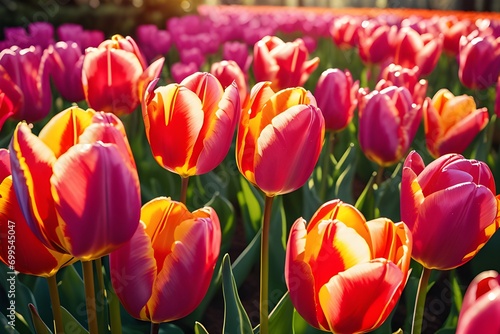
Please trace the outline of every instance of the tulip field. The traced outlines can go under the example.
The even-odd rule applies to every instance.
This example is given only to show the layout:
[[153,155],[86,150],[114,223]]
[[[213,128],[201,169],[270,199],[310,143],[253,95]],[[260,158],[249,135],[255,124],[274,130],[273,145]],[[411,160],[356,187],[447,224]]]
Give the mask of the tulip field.
[[36,21],[24,27],[6,27],[0,49],[0,333],[199,334],[431,333],[500,333],[500,186],[500,15],[475,12],[354,8],[338,9],[199,5],[195,14],[169,18],[163,27],[143,24],[131,36],[111,35],[70,22],[58,26]]

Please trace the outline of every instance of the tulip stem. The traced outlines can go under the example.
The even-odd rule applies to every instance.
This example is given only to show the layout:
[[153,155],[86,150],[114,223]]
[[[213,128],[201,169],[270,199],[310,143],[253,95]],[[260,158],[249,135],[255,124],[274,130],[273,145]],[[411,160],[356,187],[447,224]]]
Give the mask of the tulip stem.
[[82,261],[85,291],[86,301],[86,307],[88,322],[89,334],[98,334],[98,328],[96,308],[96,303],[94,282],[93,271],[93,265],[92,261]]
[[58,291],[56,275],[55,274],[47,278],[48,284],[53,316],[54,326],[54,333],[59,334],[64,332],[60,302],[59,294]]
[[383,181],[383,176],[385,168],[383,166],[379,166],[376,177],[375,182],[375,183],[378,187]]
[[423,269],[419,283],[418,287],[413,317],[412,329],[411,334],[420,334],[422,330],[423,318],[425,307],[425,303],[429,278],[431,273],[431,269],[423,267]]
[[151,322],[151,327],[150,334],[158,334],[159,332],[159,323],[155,323]]
[[189,177],[181,177],[181,188],[180,201],[184,204],[186,205],[187,195],[187,191],[188,187]]
[[321,178],[320,199],[324,202],[326,199],[326,195],[329,184],[328,180],[329,174],[329,169],[331,161],[330,157],[332,153],[333,149],[333,144],[335,136],[335,132],[330,131],[325,143],[325,150],[323,160],[323,164],[321,174]]
[[260,282],[260,334],[268,334],[268,325],[269,303],[268,299],[269,253],[269,236],[272,205],[274,197],[266,196],[265,201],[264,213],[263,220],[261,240]]

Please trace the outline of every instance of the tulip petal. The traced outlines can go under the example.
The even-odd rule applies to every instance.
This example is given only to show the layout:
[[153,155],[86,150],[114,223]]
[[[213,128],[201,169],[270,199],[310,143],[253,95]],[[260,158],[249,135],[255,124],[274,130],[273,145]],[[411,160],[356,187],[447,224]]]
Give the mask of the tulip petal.
[[458,334],[489,333],[496,333],[500,332],[500,322],[498,316],[500,313],[500,288],[497,287],[489,292],[488,295],[478,299],[472,308],[469,308],[460,314],[459,320],[456,333]]
[[331,280],[322,287],[319,293],[319,298],[321,306],[324,311],[331,330],[337,333],[345,333],[366,332],[372,330],[381,325],[390,313],[401,293],[404,277],[400,269],[392,262],[375,260],[368,263],[363,263],[349,269],[331,278]]
[[176,84],[172,84],[156,88],[154,98],[147,103],[147,108],[143,113],[143,117],[149,121],[144,124],[150,124],[150,127],[146,127],[146,132],[154,157],[161,166],[184,177],[192,175],[194,167],[190,167],[188,159],[190,157],[203,125],[204,116],[202,103],[196,94],[184,87]]
[[291,300],[298,313],[310,324],[317,328],[325,329],[328,328],[328,323],[316,297],[315,284],[315,279],[310,266],[304,259],[307,231],[305,227],[305,220],[299,218],[292,226],[286,250],[285,273],[285,277]]
[[39,138],[53,151],[56,158],[58,158],[72,146],[78,142],[78,138],[91,123],[92,118],[95,113],[91,110],[84,110],[77,107],[71,107],[53,116],[50,120],[39,133]]
[[53,168],[53,175],[51,179],[53,195],[56,209],[61,217],[60,225],[62,234],[73,255],[83,260],[91,260],[105,255],[114,250],[130,239],[135,232],[140,218],[140,204],[139,181],[136,172],[128,165],[123,163],[122,155],[115,145],[101,143],[91,144],[79,144],[74,146],[58,159]]
[[[207,290],[211,280],[215,263],[216,262],[208,263],[207,245],[212,235],[213,229],[210,219],[203,219],[197,219],[194,225],[187,221],[191,225],[179,235],[173,245],[171,254],[165,258],[165,262],[162,269],[158,274],[153,291],[152,297],[148,303],[148,310],[151,315],[151,321],[156,322],[165,322],[175,320],[183,317],[192,312],[201,301]],[[175,303],[166,303],[163,301],[175,301]]]
[[121,303],[132,316],[144,320],[149,320],[145,313],[145,307],[152,294],[153,286],[156,277],[157,269],[154,255],[154,251],[149,237],[145,232],[143,223],[140,223],[131,239],[122,246],[109,254],[109,260],[112,286],[114,290],[119,298]]
[[255,162],[255,177],[256,183],[267,195],[284,194],[295,190],[302,186],[308,179],[318,159],[324,136],[324,119],[319,109],[313,106],[297,105],[278,115],[272,121],[262,132],[257,142],[257,148]]
[[[204,128],[205,132],[200,134],[200,138],[204,138],[201,146],[201,150],[198,155],[193,154],[192,158],[197,158],[197,162],[190,162],[197,166],[196,172],[198,175],[207,173],[219,165],[228,153],[232,140],[236,126],[239,121],[240,113],[240,105],[238,89],[234,83],[228,86],[219,103],[217,111],[207,119],[205,119],[205,124]],[[197,151],[196,145],[193,151]],[[198,141],[197,146],[202,142]]]
[[[497,200],[488,188],[471,183],[464,183],[446,189],[427,196],[419,208],[419,218],[412,230],[414,239],[413,252],[413,257],[427,268],[444,270],[451,269],[460,265],[471,259],[482,247],[494,231],[489,227],[495,224],[497,212]],[[478,222],[472,225],[471,222]]]
[[32,134],[28,125],[24,123],[20,123],[14,132],[10,146],[11,158],[11,164],[14,187],[19,204],[28,224],[36,236],[48,247],[65,252],[61,244],[56,241],[60,239],[55,231],[58,227],[56,214],[50,188],[50,178],[52,174],[52,165],[55,163],[56,159],[52,151],[39,138]]
[[151,82],[160,77],[161,72],[164,64],[164,57],[161,57],[153,62],[149,67],[147,67],[141,75],[138,80],[138,93],[139,99],[142,103],[146,89]]

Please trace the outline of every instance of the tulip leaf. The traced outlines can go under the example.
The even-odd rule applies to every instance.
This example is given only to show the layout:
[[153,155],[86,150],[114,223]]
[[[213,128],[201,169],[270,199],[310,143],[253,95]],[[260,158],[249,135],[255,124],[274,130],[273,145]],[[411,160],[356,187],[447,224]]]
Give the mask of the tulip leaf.
[[195,323],[194,330],[195,334],[209,334],[208,332],[202,324],[197,321]]
[[19,334],[19,333],[16,329],[9,325],[9,321],[4,314],[0,312],[0,329],[2,329],[2,331],[0,332],[7,334]]
[[269,333],[293,333],[293,323],[291,320],[293,317],[294,308],[289,295],[288,292],[286,292],[276,306],[271,312],[269,316]]
[[83,281],[81,277],[78,273],[75,267],[78,266],[82,266],[78,263],[73,264],[73,265],[62,268],[58,274],[58,285],[61,305],[67,309],[76,311],[76,319],[81,323],[86,323],[86,306]]
[[29,304],[29,308],[30,310],[33,323],[36,334],[52,334],[51,330],[48,327],[43,321],[40,317],[34,305],[33,304]]
[[61,306],[62,319],[64,324],[64,330],[66,333],[79,334],[88,334],[88,332],[73,316],[68,310]]
[[233,273],[237,286],[239,287],[247,277],[256,261],[259,259],[260,249],[261,231],[259,230],[258,232],[244,250],[240,254],[236,259],[233,264]]
[[217,214],[221,226],[222,238],[222,243],[220,253],[223,254],[230,250],[229,249],[231,245],[232,238],[234,234],[236,225],[235,224],[235,215],[234,208],[227,198],[223,196],[219,193],[215,193],[208,203],[205,204],[205,206],[209,206],[213,208]]
[[234,333],[243,334],[252,334],[253,332],[251,323],[247,314],[239,298],[237,288],[232,271],[229,256],[227,253],[223,258],[222,271],[223,290],[224,302],[224,313],[223,334],[230,334]]
[[337,163],[334,170],[335,179],[335,184],[333,196],[329,197],[330,199],[337,198],[347,203],[353,203],[353,189],[352,185],[353,183],[356,170],[355,165],[356,165],[357,153],[354,144],[350,143],[348,147],[342,156]]
[[363,191],[355,203],[355,207],[362,212],[366,219],[366,220],[370,220],[378,217],[377,212],[378,209],[376,208],[375,203],[374,187],[377,187],[374,185],[376,173],[373,173],[369,181],[365,187]]
[[31,311],[28,305],[32,304],[36,306],[36,302],[31,291],[22,283],[21,283],[16,274],[15,281],[15,298],[16,320],[16,329],[18,329],[20,333],[29,332],[32,327],[33,329],[33,324],[31,320]]
[[439,330],[434,333],[436,334],[452,334],[456,333],[456,328],[443,328],[439,329]]
[[447,318],[443,327],[446,328],[452,328],[456,327],[458,323],[458,319],[462,305],[463,296],[457,277],[456,271],[452,270],[450,273],[447,288],[451,290],[450,292],[452,297],[451,300],[451,307],[450,312]]
[[477,160],[483,161],[487,161],[489,152],[491,151],[492,141],[494,133],[497,116],[493,115],[486,126],[476,137],[472,144],[473,148],[470,157]]
[[296,310],[294,310],[292,319],[293,327],[293,334],[323,334],[326,333],[315,328],[308,324]]
[[252,186],[250,184],[242,175],[239,176],[240,182],[240,188],[237,194],[238,202],[242,213],[245,229],[245,233],[248,242],[257,232],[261,226],[264,202],[262,194]]

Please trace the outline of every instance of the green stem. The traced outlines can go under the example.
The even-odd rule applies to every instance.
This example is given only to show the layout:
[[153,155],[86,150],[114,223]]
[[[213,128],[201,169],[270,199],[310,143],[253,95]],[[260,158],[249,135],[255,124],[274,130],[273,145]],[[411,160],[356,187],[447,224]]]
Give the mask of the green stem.
[[425,308],[425,304],[428,282],[432,270],[424,267],[422,273],[419,283],[413,317],[412,329],[411,334],[421,334],[422,329],[423,317]]
[[269,269],[269,235],[272,205],[274,197],[266,196],[265,203],[263,220],[261,242],[260,277],[260,305],[259,303],[260,311],[260,334],[268,334],[269,301],[268,299]]
[[109,321],[111,334],[122,334],[121,318],[120,307],[120,303],[117,297],[112,293],[108,294],[109,314],[110,319]]
[[187,191],[188,187],[189,177],[181,177],[181,190],[180,201],[184,204],[186,204],[187,196]]
[[99,258],[94,260],[97,272],[97,276],[99,293],[104,295],[106,294],[105,289],[103,273],[102,267],[103,269],[101,257]]
[[59,334],[64,332],[60,302],[57,284],[56,274],[51,276],[47,278],[52,309],[54,324],[54,333]]
[[375,183],[378,187],[383,181],[383,175],[385,168],[383,166],[379,166],[379,168],[377,172]]
[[96,308],[95,290],[94,283],[93,270],[93,266],[92,261],[82,261],[85,291],[87,316],[88,320],[89,334],[98,334],[98,326]]
[[151,327],[150,334],[158,334],[159,332],[159,323],[155,323],[151,322]]
[[325,144],[325,153],[323,159],[323,163],[321,175],[321,179],[320,198],[324,202],[326,199],[326,195],[329,184],[328,185],[329,169],[331,160],[330,156],[333,150],[333,144],[335,136],[335,132],[330,131],[327,137]]

